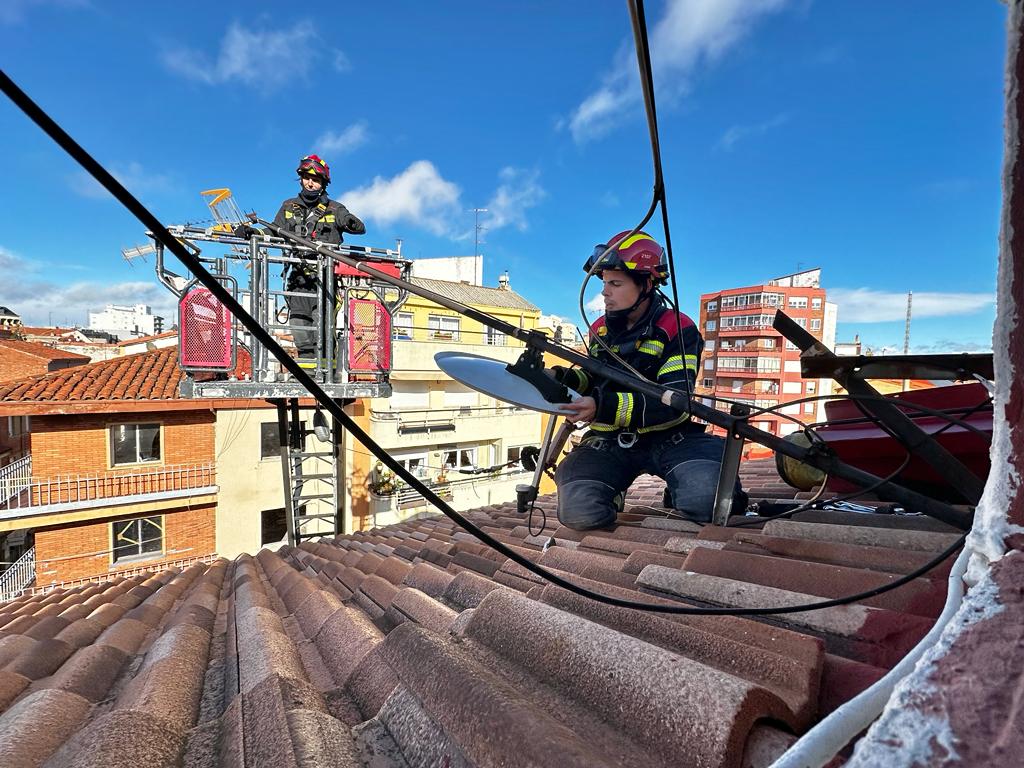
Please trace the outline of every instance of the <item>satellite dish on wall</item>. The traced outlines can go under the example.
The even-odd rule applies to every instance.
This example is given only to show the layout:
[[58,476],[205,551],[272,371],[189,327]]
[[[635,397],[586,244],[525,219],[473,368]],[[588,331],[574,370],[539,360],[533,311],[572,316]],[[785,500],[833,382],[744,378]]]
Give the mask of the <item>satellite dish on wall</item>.
[[[508,364],[502,361],[467,353],[449,351],[435,354],[434,359],[441,370],[455,380],[477,391],[505,402],[540,412],[557,415],[567,415],[561,409],[565,402],[553,402],[547,399],[534,384],[509,370]],[[579,398],[578,392],[564,389],[571,399]]]

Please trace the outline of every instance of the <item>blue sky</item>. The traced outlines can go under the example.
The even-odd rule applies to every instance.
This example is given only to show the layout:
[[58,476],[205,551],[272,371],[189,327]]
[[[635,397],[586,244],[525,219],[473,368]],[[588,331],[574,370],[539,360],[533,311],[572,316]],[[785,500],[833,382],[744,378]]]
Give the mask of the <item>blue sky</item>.
[[[622,2],[421,3],[300,5],[269,3],[150,3],[77,0],[5,0],[0,6],[0,66],[167,224],[209,218],[199,190],[229,185],[241,205],[269,218],[297,186],[293,172],[298,157],[315,150],[332,164],[331,193],[367,221],[368,234],[358,242],[390,247],[400,238],[412,258],[472,254],[473,207],[485,207],[485,282],[509,269],[512,287],[547,311],[575,318],[582,263],[594,244],[638,222],[648,207],[653,176],[626,7]],[[810,266],[821,266],[824,285],[839,304],[839,338],[902,347],[905,292],[916,293],[912,348],[920,352],[991,348],[999,216],[1005,7],[996,1],[650,0],[647,6],[676,271],[684,310],[695,314],[700,293],[754,283]],[[144,241],[141,225],[92,182],[7,101],[0,103],[0,301],[34,323],[85,323],[87,308],[141,300],[169,313],[171,296],[154,281],[150,265],[124,263],[120,248]]]

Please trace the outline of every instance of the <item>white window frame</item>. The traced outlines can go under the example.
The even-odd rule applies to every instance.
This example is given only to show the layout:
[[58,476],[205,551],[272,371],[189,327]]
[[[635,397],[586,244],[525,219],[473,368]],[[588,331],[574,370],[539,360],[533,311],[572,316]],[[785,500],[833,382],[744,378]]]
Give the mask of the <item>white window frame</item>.
[[705,328],[707,332],[713,332],[717,330],[717,324],[715,320],[707,320],[706,323]]
[[435,340],[458,341],[460,336],[460,318],[456,316],[444,315],[432,315],[428,315],[428,326],[430,339]]
[[[143,465],[162,464],[164,460],[164,453],[165,449],[163,424],[159,422],[119,422],[107,424],[106,430],[108,445],[108,467],[114,468]],[[115,452],[115,441],[114,430],[120,428],[130,428],[135,428],[134,432],[135,452],[136,461],[116,461]],[[157,457],[148,459],[140,458],[139,441],[139,427],[156,427],[158,431],[159,453]]]
[[821,328],[822,322],[820,318],[812,318],[810,321],[810,330],[814,331],[815,330],[820,330]]
[[710,312],[717,311],[718,305],[717,301],[709,301],[706,306],[706,311]]
[[399,312],[395,314],[393,326],[393,338],[404,340],[413,340],[414,316],[412,312]]
[[811,305],[812,309],[816,310],[820,310],[822,307],[822,298],[812,298]]

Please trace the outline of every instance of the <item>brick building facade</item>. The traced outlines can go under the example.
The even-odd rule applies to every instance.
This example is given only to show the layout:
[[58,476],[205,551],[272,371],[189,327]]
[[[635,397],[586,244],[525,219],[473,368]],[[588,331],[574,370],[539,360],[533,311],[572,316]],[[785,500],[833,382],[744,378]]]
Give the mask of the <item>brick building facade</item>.
[[774,279],[763,284],[728,289],[701,295],[700,326],[706,345],[698,377],[698,395],[704,395],[707,403],[722,410],[729,410],[729,403],[711,399],[708,395],[746,404],[754,408],[779,408],[778,412],[756,415],[750,420],[756,426],[779,436],[796,431],[800,424],[819,420],[820,401],[785,405],[793,400],[831,393],[832,381],[801,378],[799,350],[771,326],[776,312],[781,310],[830,348],[835,344],[836,306],[826,301],[826,291],[820,287],[820,270],[815,269]]

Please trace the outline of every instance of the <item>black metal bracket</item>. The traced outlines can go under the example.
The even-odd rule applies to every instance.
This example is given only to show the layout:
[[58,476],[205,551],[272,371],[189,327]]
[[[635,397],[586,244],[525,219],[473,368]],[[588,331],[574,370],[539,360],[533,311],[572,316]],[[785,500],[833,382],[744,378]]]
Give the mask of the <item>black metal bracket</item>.
[[812,335],[783,312],[777,310],[772,326],[801,350],[801,361],[814,362],[821,365],[842,386],[851,394],[879,399],[861,400],[859,405],[892,431],[904,444],[908,450],[918,455],[941,475],[947,478],[968,504],[976,505],[981,497],[985,483],[939,443],[918,427],[916,423],[895,405],[884,400],[878,391],[865,381],[859,372],[836,363],[840,359]]
[[515,362],[505,366],[508,371],[525,380],[537,388],[546,401],[553,403],[570,403],[571,399],[567,387],[546,374],[542,353],[539,348],[529,345]]

